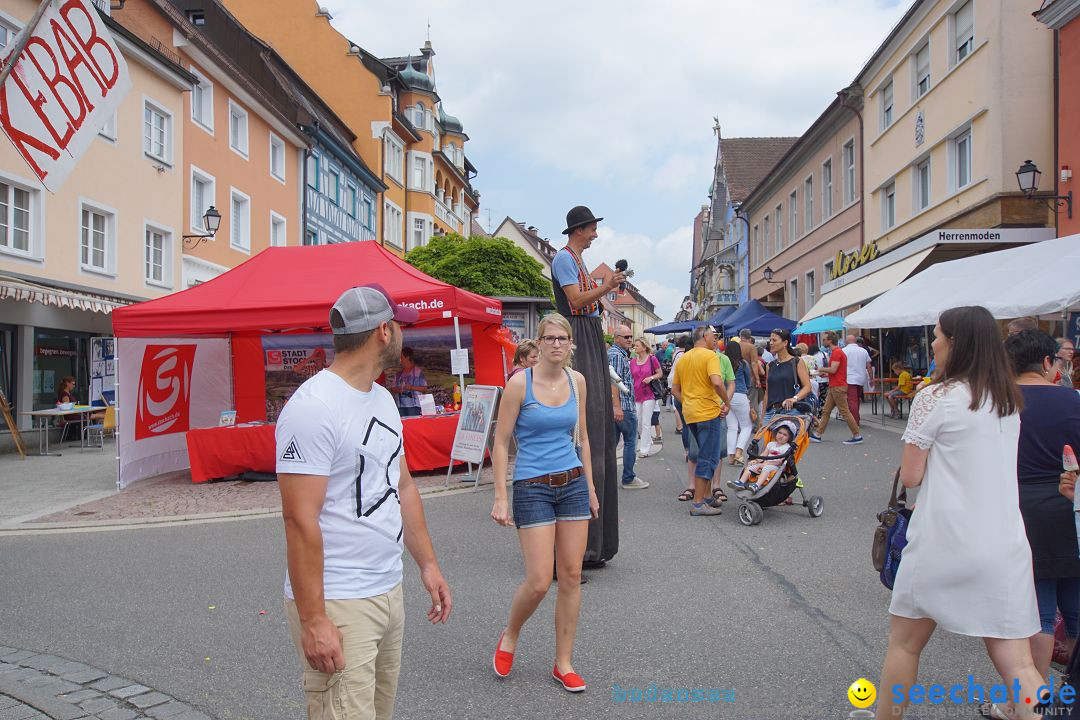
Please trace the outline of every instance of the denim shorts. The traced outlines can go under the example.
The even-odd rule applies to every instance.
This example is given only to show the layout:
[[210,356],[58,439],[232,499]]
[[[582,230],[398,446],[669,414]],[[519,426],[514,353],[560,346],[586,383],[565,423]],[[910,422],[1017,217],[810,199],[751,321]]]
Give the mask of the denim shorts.
[[546,484],[518,481],[513,484],[513,518],[518,529],[550,525],[558,521],[591,520],[587,479],[584,474],[560,487],[552,487]]

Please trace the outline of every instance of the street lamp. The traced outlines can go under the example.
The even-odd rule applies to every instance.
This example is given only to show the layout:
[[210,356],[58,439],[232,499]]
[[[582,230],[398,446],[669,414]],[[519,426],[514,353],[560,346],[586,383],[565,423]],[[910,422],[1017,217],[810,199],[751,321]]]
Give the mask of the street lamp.
[[220,226],[221,220],[221,215],[212,204],[207,210],[203,217],[203,221],[206,232],[205,234],[198,234],[184,235],[182,239],[185,247],[190,249],[195,247],[209,239],[214,238]]
[[783,285],[784,281],[780,280],[776,281],[773,280],[774,275],[774,271],[768,265],[762,272],[764,278],[766,282],[775,284],[779,284]]
[[1072,219],[1072,193],[1071,189],[1066,195],[1052,196],[1042,196],[1034,198],[1034,194],[1037,190],[1042,173],[1031,160],[1027,160],[1020,167],[1016,174],[1017,179],[1020,189],[1028,199],[1038,199],[1047,201],[1049,207],[1057,213],[1062,206],[1066,207],[1067,217]]

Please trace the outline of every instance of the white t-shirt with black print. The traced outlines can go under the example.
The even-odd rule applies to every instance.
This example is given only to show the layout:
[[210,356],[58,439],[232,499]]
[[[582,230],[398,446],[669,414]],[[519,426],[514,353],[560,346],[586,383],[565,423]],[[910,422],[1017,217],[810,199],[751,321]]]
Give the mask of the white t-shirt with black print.
[[[323,538],[325,599],[350,599],[372,597],[389,591],[402,581],[403,528],[398,491],[401,458],[404,454],[401,417],[391,394],[376,383],[369,392],[362,392],[326,368],[302,384],[286,404],[276,424],[277,473],[328,476],[327,494],[318,519]],[[287,571],[284,594],[290,599],[294,597]]]

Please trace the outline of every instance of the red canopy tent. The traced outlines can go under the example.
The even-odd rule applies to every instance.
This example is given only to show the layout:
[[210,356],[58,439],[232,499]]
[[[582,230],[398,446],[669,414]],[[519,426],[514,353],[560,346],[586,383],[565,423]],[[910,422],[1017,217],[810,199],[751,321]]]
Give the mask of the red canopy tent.
[[[504,382],[503,356],[499,333],[502,317],[501,302],[458,288],[428,276],[371,241],[320,246],[270,248],[208,282],[168,296],[115,310],[112,315],[114,332],[118,339],[120,404],[121,418],[121,486],[128,484],[124,477],[124,449],[140,442],[130,428],[152,405],[146,405],[147,384],[164,389],[170,379],[159,373],[150,379],[143,347],[163,348],[138,339],[154,338],[180,345],[202,338],[227,338],[231,368],[209,367],[194,361],[188,369],[192,389],[211,380],[209,374],[231,372],[231,394],[238,422],[266,420],[266,393],[262,337],[269,334],[328,332],[328,314],[333,303],[347,288],[374,282],[381,284],[396,301],[418,308],[422,325],[471,324],[473,345],[471,362],[476,383],[501,386]],[[430,469],[448,464],[448,454],[419,452],[414,469]],[[196,421],[193,410],[191,425],[177,424],[151,439],[161,445],[162,435],[176,433],[182,442],[184,430],[208,425],[209,412]],[[137,476],[146,478],[151,470],[169,471],[141,456]],[[119,352],[138,344],[138,354]],[[177,465],[173,446],[171,465]]]

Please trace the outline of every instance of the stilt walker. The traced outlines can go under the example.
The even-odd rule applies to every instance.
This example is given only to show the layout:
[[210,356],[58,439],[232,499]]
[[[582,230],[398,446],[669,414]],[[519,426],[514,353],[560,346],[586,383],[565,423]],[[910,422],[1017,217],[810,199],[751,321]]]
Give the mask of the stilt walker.
[[619,283],[625,281],[625,276],[618,272],[612,274],[601,287],[596,284],[581,258],[582,254],[597,236],[597,223],[604,218],[595,218],[587,207],[577,205],[567,213],[567,227],[562,233],[569,236],[566,246],[557,252],[552,264],[552,283],[557,310],[569,320],[573,333],[573,368],[582,373],[590,391],[587,396],[586,419],[591,452],[592,474],[600,506],[599,517],[590,523],[588,541],[584,558],[584,567],[600,567],[618,552],[618,473],[616,461],[616,441],[614,433],[614,414],[611,399],[606,346],[600,314],[600,300],[603,295],[617,290]]

